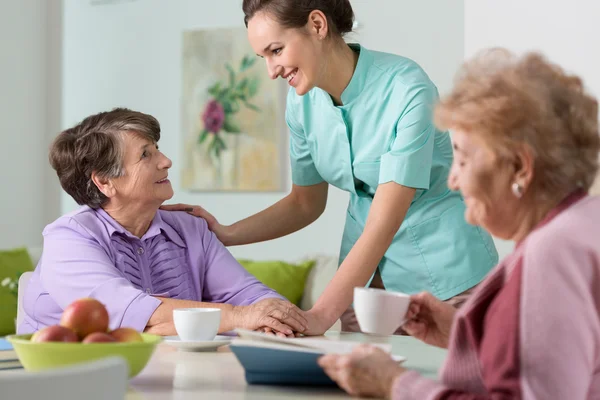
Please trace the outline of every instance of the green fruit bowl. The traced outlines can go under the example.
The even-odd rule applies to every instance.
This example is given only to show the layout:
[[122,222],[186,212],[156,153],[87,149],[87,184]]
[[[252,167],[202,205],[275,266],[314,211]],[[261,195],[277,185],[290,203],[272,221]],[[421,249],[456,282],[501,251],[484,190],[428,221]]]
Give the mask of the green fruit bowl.
[[21,363],[25,369],[32,372],[46,370],[99,359],[111,356],[121,356],[127,361],[129,368],[129,378],[136,376],[146,365],[154,351],[157,344],[161,342],[162,336],[142,333],[143,342],[94,343],[36,342],[30,342],[32,334],[18,335],[9,335],[6,339],[12,344]]

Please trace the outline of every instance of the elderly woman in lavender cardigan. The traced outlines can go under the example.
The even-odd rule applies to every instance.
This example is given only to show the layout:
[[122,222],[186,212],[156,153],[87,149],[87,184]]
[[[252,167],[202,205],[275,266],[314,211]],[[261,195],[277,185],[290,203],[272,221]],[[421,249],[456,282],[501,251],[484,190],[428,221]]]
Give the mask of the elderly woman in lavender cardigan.
[[248,274],[207,227],[206,221],[181,212],[159,211],[160,204],[174,196],[168,177],[171,161],[159,151],[160,125],[152,116],[124,109],[117,109],[86,118],[78,125],[61,133],[52,145],[50,159],[64,190],[83,207],[58,219],[44,229],[43,253],[25,293],[24,302],[25,319],[18,328],[19,333],[31,332],[58,322],[65,307],[78,298],[91,297],[101,301],[108,309],[111,329],[124,326],[162,335],[176,335],[171,314],[173,309],[185,307],[216,307],[222,310],[220,333],[239,327],[250,329],[268,329],[291,336],[292,331],[301,332],[306,328],[306,321],[298,308]]
[[585,92],[581,80],[533,53],[517,58],[504,51],[493,50],[466,64],[452,92],[439,106],[436,112],[437,124],[454,130],[453,141],[456,155],[449,180],[452,189],[460,190],[466,200],[466,221],[484,227],[495,236],[516,242],[516,249],[490,273],[459,311],[424,293],[415,295],[403,328],[413,336],[432,345],[448,348],[448,356],[437,381],[427,379],[394,363],[389,356],[371,347],[362,347],[350,356],[325,356],[320,361],[328,374],[350,393],[404,399],[443,400],[526,399],[563,400],[600,399],[600,198],[586,195],[597,173],[600,144],[597,100]]

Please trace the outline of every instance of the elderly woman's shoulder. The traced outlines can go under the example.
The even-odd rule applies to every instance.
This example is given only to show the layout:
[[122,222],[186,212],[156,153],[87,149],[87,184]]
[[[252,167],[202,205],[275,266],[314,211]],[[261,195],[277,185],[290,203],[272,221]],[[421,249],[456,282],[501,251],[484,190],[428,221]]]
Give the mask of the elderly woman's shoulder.
[[545,225],[534,231],[525,239],[525,259],[536,260],[545,264],[559,264],[563,262],[569,262],[579,258],[584,254],[597,265],[596,262],[600,261],[600,222],[600,196],[587,196],[563,211]]
[[102,230],[103,230],[104,224],[100,219],[96,211],[88,206],[83,206],[69,213],[63,215],[45,227],[43,231],[43,235],[47,235],[67,229],[94,236],[94,234]]

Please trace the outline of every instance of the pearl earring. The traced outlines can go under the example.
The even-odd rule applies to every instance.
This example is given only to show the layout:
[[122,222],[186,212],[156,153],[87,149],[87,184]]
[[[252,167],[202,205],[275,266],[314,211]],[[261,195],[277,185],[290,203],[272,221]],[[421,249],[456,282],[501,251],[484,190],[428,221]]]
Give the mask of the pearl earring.
[[521,198],[523,194],[523,188],[519,183],[515,182],[512,185],[512,191],[514,195],[518,198]]

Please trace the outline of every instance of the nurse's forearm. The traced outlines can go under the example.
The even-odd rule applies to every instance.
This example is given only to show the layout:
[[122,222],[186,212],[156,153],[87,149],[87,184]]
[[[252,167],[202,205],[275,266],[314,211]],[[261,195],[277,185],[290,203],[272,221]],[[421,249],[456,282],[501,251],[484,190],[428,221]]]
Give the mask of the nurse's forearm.
[[351,304],[353,299],[353,291],[355,287],[365,285],[374,272],[378,264],[392,241],[393,235],[389,238],[378,238],[382,235],[370,234],[365,231],[357,241],[343,262],[333,278],[315,304],[313,310],[324,316],[329,323],[333,324]]
[[379,186],[370,209],[366,224],[363,232],[343,262],[332,280],[314,305],[313,310],[323,315],[333,324],[352,303],[354,287],[365,285],[376,269],[400,227],[414,197],[415,189],[406,187],[390,182]]
[[226,242],[228,246],[254,243],[278,238],[295,232],[309,225],[317,219],[324,211],[327,199],[328,185],[325,181],[316,185],[302,187],[294,185],[290,194],[268,208],[228,227],[227,238]]

